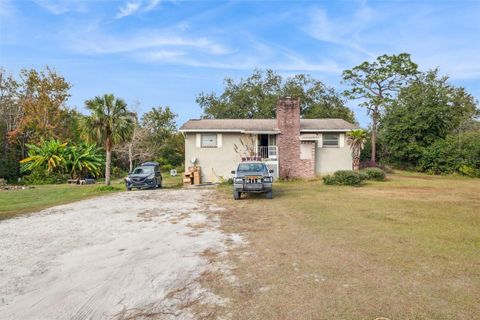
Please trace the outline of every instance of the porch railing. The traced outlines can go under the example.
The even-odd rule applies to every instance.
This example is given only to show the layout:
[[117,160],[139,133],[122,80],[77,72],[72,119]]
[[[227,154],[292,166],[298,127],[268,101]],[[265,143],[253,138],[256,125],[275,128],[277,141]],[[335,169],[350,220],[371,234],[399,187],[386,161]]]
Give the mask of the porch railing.
[[277,159],[278,150],[277,146],[258,146],[257,155],[262,159]]

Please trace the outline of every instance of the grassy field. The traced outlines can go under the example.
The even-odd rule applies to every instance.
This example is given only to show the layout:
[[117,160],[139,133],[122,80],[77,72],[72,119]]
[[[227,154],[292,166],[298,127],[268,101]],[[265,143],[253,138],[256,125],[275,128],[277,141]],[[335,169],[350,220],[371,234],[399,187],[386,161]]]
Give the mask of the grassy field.
[[480,180],[457,177],[440,177],[401,172],[390,176],[386,182],[370,182],[362,188],[326,186],[320,181],[276,182],[273,201],[260,196],[250,196],[239,201],[233,201],[230,188],[223,187],[219,201],[228,209],[222,214],[223,226],[226,232],[237,232],[245,234],[250,245],[231,254],[236,267],[232,272],[239,282],[234,289],[220,277],[205,275],[205,284],[232,302],[227,309],[217,312],[231,314],[233,319],[374,319],[378,317],[393,319],[480,319]]
[[[103,185],[99,183],[92,185],[69,185],[65,184],[53,185],[38,185],[31,189],[11,191],[0,191],[0,220],[7,219],[20,214],[33,212],[57,205],[63,204],[113,192],[124,191],[125,189],[122,180],[113,181],[114,190],[101,190]],[[164,180],[164,187],[169,188],[181,186],[181,176],[172,177],[169,175],[165,175]]]

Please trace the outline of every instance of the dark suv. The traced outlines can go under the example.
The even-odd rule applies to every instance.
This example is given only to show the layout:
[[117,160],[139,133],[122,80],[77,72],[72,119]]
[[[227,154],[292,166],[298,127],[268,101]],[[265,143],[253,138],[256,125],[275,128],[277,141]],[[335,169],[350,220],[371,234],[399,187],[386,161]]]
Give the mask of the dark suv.
[[238,165],[237,170],[231,173],[235,175],[233,179],[233,195],[235,200],[239,200],[242,193],[265,193],[268,199],[272,199],[272,187],[273,177],[271,176],[272,170],[268,170],[268,167],[263,162],[243,162]]
[[126,188],[129,192],[133,187],[138,189],[143,188],[158,188],[162,187],[162,175],[161,175],[159,163],[155,162],[146,162],[141,164],[141,166],[137,167],[125,178],[125,182]]

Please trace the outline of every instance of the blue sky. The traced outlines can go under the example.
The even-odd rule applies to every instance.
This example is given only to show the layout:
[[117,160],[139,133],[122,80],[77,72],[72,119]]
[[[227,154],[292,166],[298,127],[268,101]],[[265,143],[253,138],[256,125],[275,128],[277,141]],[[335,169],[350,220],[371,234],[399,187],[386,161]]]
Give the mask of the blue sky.
[[[81,112],[85,100],[104,93],[112,93],[125,99],[129,105],[141,113],[155,106],[170,106],[179,115],[178,124],[201,115],[201,110],[195,102],[196,95],[201,92],[221,92],[225,76],[238,78],[250,75],[254,68],[271,68],[285,76],[301,73],[308,73],[341,91],[340,76],[342,71],[384,53],[393,54],[407,51],[423,70],[439,67],[442,73],[450,76],[452,83],[466,87],[476,98],[480,98],[480,1],[243,1],[175,1],[141,0],[103,1],[58,1],[46,0],[26,1],[0,0],[0,63],[9,73],[16,73],[22,68],[42,68],[47,65],[53,67],[73,84],[69,105],[77,107]],[[366,126],[369,122],[366,112],[353,102],[349,102],[361,125]]]

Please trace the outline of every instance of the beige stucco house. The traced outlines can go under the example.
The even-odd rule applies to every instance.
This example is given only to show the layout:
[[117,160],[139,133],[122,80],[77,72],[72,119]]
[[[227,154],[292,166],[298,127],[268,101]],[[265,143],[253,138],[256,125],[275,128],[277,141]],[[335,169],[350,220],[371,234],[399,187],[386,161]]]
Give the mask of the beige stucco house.
[[218,182],[232,177],[231,171],[235,169],[239,162],[247,160],[262,160],[273,170],[276,177],[289,178],[302,178],[329,173],[343,169],[352,169],[352,159],[351,152],[345,137],[345,133],[358,127],[341,119],[300,119],[300,100],[291,98],[281,98],[277,104],[277,119],[192,119],[183,124],[180,129],[185,138],[185,167],[191,166],[193,162],[202,167],[202,182]]

